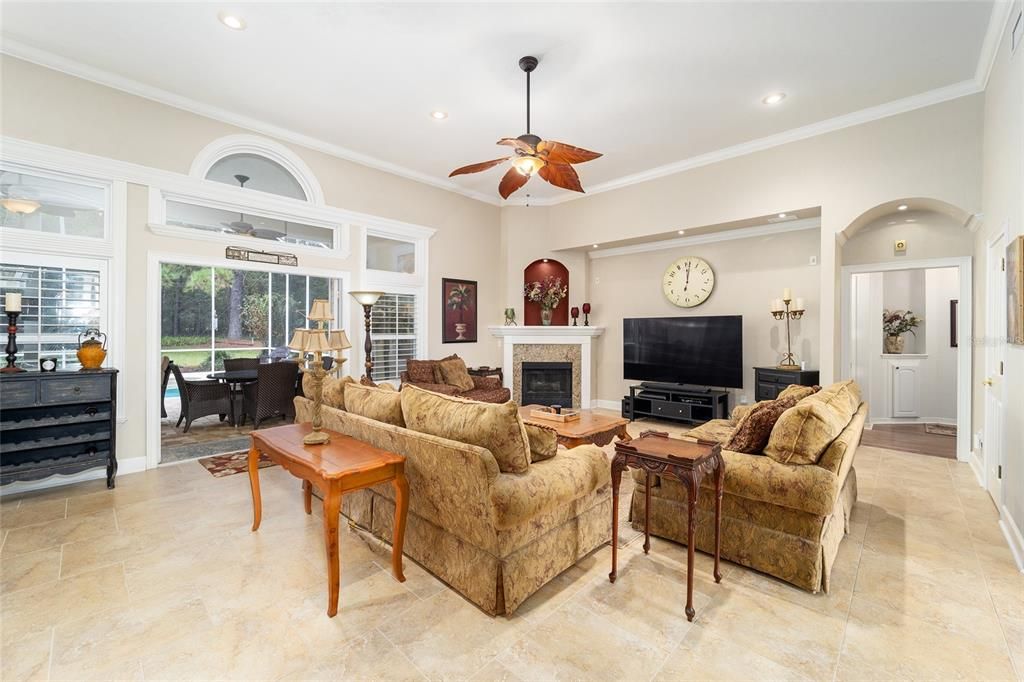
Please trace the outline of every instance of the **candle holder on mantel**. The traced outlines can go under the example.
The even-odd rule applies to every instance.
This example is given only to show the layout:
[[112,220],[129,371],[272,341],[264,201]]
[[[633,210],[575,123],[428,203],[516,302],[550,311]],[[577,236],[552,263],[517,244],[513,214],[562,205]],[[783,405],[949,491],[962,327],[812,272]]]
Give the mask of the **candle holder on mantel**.
[[582,310],[584,314],[584,326],[589,326],[589,315],[591,312],[591,303],[584,303],[582,306]]
[[791,338],[790,321],[801,319],[805,311],[803,299],[792,299],[791,290],[786,288],[782,299],[773,299],[771,307],[771,313],[776,320],[786,320],[787,350],[781,363],[776,366],[780,369],[799,369],[800,365],[795,362],[795,357],[791,350]]
[[580,312],[578,307],[573,306],[570,310],[570,316],[572,319],[572,326],[578,326],[577,322]]

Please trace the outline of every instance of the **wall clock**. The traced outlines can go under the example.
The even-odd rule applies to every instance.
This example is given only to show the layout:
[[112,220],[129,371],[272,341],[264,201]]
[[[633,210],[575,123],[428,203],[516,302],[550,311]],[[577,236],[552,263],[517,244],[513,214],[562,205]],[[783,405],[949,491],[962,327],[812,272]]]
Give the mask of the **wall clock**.
[[694,307],[706,301],[714,288],[715,278],[712,268],[705,260],[694,256],[687,256],[678,259],[669,266],[663,277],[663,291],[667,299],[677,306],[687,308]]

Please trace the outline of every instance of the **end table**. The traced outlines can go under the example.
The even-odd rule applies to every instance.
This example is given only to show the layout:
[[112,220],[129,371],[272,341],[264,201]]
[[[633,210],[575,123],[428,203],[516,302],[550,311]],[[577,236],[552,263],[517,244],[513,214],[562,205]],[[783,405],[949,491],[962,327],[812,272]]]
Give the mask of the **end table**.
[[646,471],[644,534],[644,552],[648,554],[650,547],[650,517],[651,487],[653,475],[669,476],[681,482],[688,490],[687,575],[687,600],[685,611],[689,621],[693,620],[695,613],[693,606],[693,581],[695,550],[695,516],[701,483],[706,475],[714,473],[716,490],[715,519],[714,577],[716,583],[721,583],[720,562],[720,531],[725,463],[722,457],[720,444],[703,441],[691,441],[669,438],[666,432],[644,431],[639,438],[626,442],[618,441],[615,446],[616,453],[611,464],[612,488],[612,569],[608,577],[613,584],[617,576],[618,512],[619,490],[623,471],[631,467]]

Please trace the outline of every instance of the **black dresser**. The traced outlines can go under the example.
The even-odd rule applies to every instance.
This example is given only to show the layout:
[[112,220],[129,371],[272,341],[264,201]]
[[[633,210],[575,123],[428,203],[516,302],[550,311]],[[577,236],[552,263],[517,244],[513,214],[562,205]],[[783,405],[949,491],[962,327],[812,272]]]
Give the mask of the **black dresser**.
[[819,380],[819,370],[781,369],[774,367],[755,367],[755,401],[772,400],[776,398],[778,394],[788,386],[792,384],[811,386],[818,384]]
[[97,467],[106,467],[107,487],[113,489],[117,466],[115,445],[116,427],[116,392],[117,370],[113,369],[0,374],[0,484],[46,478],[55,474],[73,474]]

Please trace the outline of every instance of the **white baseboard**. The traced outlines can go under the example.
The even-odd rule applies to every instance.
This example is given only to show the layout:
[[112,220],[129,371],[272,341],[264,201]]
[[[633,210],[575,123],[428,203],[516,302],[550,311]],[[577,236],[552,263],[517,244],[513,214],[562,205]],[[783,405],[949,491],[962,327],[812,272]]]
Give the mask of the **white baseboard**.
[[968,462],[973,472],[980,487],[986,488],[984,468],[984,464],[977,450],[972,449],[970,455]]
[[1013,519],[1005,505],[1003,505],[1001,509],[1000,519],[999,523],[1003,533],[1007,540],[1009,547],[1017,565],[1018,569],[1024,572],[1024,535]]
[[[65,475],[57,474],[44,479],[33,481],[17,481],[4,486],[0,491],[0,495],[7,495],[48,489],[93,480],[106,479],[106,472],[105,468],[100,467],[71,475]],[[117,476],[140,472],[146,470],[146,457],[135,457],[124,460],[119,460]]]
[[902,417],[900,418],[875,418],[871,419],[871,425],[911,424],[941,424],[953,426],[958,426],[956,418],[934,417]]
[[613,400],[592,400],[591,403],[592,407],[618,411],[621,411],[621,401]]

